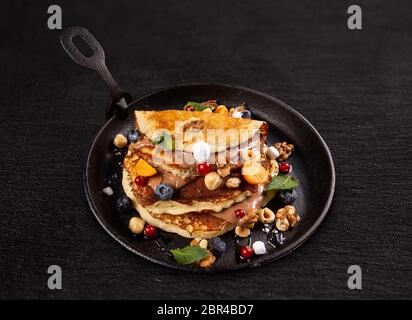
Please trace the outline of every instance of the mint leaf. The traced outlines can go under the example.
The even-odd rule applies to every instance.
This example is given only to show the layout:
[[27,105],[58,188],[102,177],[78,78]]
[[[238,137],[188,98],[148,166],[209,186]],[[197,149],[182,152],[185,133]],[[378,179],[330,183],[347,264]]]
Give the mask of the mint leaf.
[[207,257],[208,255],[208,250],[207,250],[196,245],[194,246],[187,246],[183,248],[171,250],[171,252],[173,255],[176,261],[180,264],[190,264],[197,261],[201,260]]
[[152,139],[152,143],[156,145],[161,143],[163,141],[164,137],[163,135],[160,135]]
[[162,147],[168,150],[173,150],[174,146],[174,141],[172,137],[172,136],[165,132],[162,132],[162,134],[152,139],[152,143],[156,145],[161,144]]
[[195,110],[196,111],[202,111],[209,107],[206,106],[202,104],[197,102],[193,102],[189,101],[185,106],[185,107],[190,106],[192,106]]
[[265,191],[272,190],[287,190],[291,189],[296,188],[299,184],[298,180],[294,178],[289,175],[281,175],[277,176],[274,176],[266,187]]
[[168,150],[173,150],[174,145],[174,141],[170,134],[164,134],[163,137],[163,141],[161,143],[164,148]]

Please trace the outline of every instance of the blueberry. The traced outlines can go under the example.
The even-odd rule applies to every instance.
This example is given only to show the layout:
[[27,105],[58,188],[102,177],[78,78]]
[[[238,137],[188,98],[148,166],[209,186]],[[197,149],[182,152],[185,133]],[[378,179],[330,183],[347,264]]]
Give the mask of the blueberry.
[[282,190],[280,193],[280,201],[284,204],[291,204],[295,202],[297,198],[297,192],[293,189],[291,190]]
[[242,118],[251,118],[251,112],[248,110],[246,109],[242,111]]
[[140,136],[138,131],[134,129],[133,129],[129,131],[128,136],[128,140],[133,143],[137,141],[139,139],[139,135]]
[[217,237],[210,239],[208,244],[209,248],[214,255],[219,256],[220,256],[225,252],[226,248],[226,244],[221,238]]
[[161,200],[169,200],[172,198],[174,191],[173,187],[167,184],[166,184],[160,183],[162,184],[157,185],[155,189],[155,193],[159,198]]
[[121,213],[126,214],[128,213],[133,209],[132,202],[127,196],[119,196],[121,197],[117,198],[116,203],[117,210]]

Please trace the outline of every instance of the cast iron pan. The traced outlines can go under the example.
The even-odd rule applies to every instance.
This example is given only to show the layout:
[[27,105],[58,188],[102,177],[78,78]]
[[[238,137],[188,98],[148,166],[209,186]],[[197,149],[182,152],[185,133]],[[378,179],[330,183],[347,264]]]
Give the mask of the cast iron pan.
[[[86,29],[79,27],[72,27],[62,31],[61,42],[66,51],[74,61],[83,66],[97,71],[109,87],[113,102],[107,110],[107,121],[97,134],[88,154],[84,178],[85,191],[89,205],[96,218],[105,230],[122,245],[139,256],[164,266],[191,271],[204,272],[216,272],[229,271],[258,266],[272,261],[290,253],[310,237],[324,218],[332,202],[335,184],[335,171],[330,151],[322,138],[313,126],[300,114],[284,103],[266,94],[242,87],[228,85],[208,84],[196,84],[182,85],[154,92],[134,100],[117,85],[105,65],[105,57],[103,49],[97,41]],[[132,110],[149,110],[181,109],[187,101],[204,101],[215,98],[220,103],[229,106],[236,106],[244,102],[251,112],[254,118],[267,121],[269,128],[268,142],[287,141],[294,144],[295,150],[289,161],[293,167],[293,176],[299,179],[301,185],[297,188],[298,200],[294,203],[302,219],[294,229],[285,233],[285,239],[282,246],[273,241],[275,248],[267,244],[268,254],[261,256],[256,256],[248,262],[242,262],[237,259],[239,243],[246,244],[250,241],[262,240],[266,242],[267,234],[257,225],[251,235],[251,239],[236,239],[232,231],[222,237],[228,245],[227,252],[219,258],[211,269],[201,269],[192,265],[187,266],[177,264],[167,250],[187,246],[190,240],[164,232],[159,232],[156,240],[148,240],[141,236],[135,236],[128,229],[129,216],[120,215],[115,210],[114,199],[123,193],[121,185],[121,164],[126,150],[116,150],[113,145],[113,139],[118,132],[126,135],[132,126]],[[77,35],[89,45],[94,53],[89,57],[84,56],[71,40]],[[114,196],[109,197],[102,193],[102,189],[110,185],[114,191]],[[274,211],[282,205],[275,199],[268,206]]]

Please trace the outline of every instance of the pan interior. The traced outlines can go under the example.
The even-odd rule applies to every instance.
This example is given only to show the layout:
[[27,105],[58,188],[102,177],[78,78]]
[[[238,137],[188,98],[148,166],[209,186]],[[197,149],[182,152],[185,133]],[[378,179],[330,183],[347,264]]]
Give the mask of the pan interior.
[[[293,176],[299,179],[301,185],[297,188],[298,198],[295,205],[302,220],[298,226],[285,234],[286,238],[283,245],[279,245],[274,248],[268,245],[266,255],[254,257],[250,262],[238,262],[236,250],[238,242],[246,244],[246,240],[236,239],[231,231],[222,237],[227,244],[227,250],[223,256],[218,259],[211,270],[201,270],[193,266],[179,265],[167,254],[167,250],[188,245],[189,240],[176,235],[160,232],[157,241],[147,240],[140,236],[134,236],[128,229],[129,216],[121,216],[114,209],[114,198],[123,193],[121,185],[121,165],[125,151],[116,152],[113,145],[113,137],[119,133],[127,134],[133,123],[131,114],[125,119],[114,117],[109,120],[97,135],[90,151],[86,166],[85,177],[85,190],[90,207],[99,222],[109,234],[128,249],[142,257],[165,266],[193,271],[210,272],[235,270],[263,264],[274,260],[290,252],[301,244],[313,233],[325,216],[332,200],[334,190],[335,178],[333,163],[328,147],[312,125],[294,110],[275,98],[249,89],[223,85],[188,85],[163,90],[138,98],[130,104],[129,109],[150,110],[180,109],[188,101],[204,101],[215,98],[221,105],[236,106],[244,102],[251,111],[254,119],[265,120],[269,126],[268,142],[287,141],[295,145],[295,151],[289,161],[293,168]],[[252,240],[266,240],[267,235],[257,225],[251,235]],[[114,196],[108,197],[102,193],[102,189],[110,185],[114,191]],[[275,200],[268,205],[273,210],[277,210],[281,205]]]

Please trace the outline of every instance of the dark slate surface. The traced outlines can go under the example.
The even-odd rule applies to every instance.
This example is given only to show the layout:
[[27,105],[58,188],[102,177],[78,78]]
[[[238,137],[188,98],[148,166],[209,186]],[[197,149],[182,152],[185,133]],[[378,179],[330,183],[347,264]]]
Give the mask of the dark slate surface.
[[[0,124],[1,146],[0,169],[1,192],[0,247],[0,298],[249,298],[272,299],[299,298],[411,298],[412,263],[411,248],[411,170],[412,26],[410,1],[357,1],[363,8],[364,31],[350,31],[346,27],[348,1],[149,1],[118,1],[106,6],[97,1],[59,1],[63,9],[63,26],[80,25],[87,27],[104,45],[111,71],[121,84],[136,96],[167,86],[194,81],[228,83],[246,86],[271,94],[294,107],[316,126],[329,145],[334,156],[337,174],[336,196],[329,215],[313,237],[295,252],[276,262],[253,270],[209,276],[169,270],[138,258],[124,249],[107,235],[93,218],[84,197],[82,175],[85,158],[93,135],[104,122],[104,106],[109,102],[105,87],[95,74],[77,66],[66,56],[58,42],[58,31],[49,31],[46,26],[48,2],[37,1],[23,6],[11,1],[0,5],[2,38],[0,49]],[[363,269],[363,291],[347,290],[347,269],[350,264],[359,264]],[[53,263],[63,268],[63,291],[47,290],[47,267]]]

